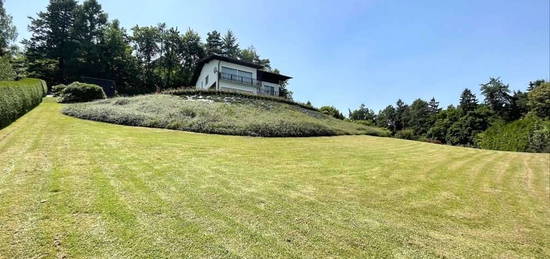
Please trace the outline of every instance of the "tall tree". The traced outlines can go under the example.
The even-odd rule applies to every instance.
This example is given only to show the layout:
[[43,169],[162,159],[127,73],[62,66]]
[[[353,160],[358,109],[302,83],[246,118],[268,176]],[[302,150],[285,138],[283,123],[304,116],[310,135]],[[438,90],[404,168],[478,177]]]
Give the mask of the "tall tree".
[[215,30],[211,32],[208,32],[207,35],[205,49],[206,55],[219,54],[223,54],[222,47],[223,49],[223,43],[221,34]]
[[528,94],[528,105],[530,112],[542,118],[546,119],[550,119],[550,82],[543,82],[537,86],[532,90]]
[[228,57],[235,58],[239,57],[240,51],[238,41],[236,37],[232,31],[228,30],[225,36],[223,37],[222,42],[222,54]]
[[380,111],[379,112],[377,116],[376,122],[377,126],[378,126],[390,129],[394,134],[397,130],[396,126],[398,118],[397,119],[397,114],[395,109],[392,105],[388,105],[386,108]]
[[160,34],[158,29],[156,26],[152,26],[142,27],[136,26],[132,29],[133,33],[132,38],[136,52],[137,56],[144,68],[144,79],[145,87],[150,91],[156,90],[159,86],[156,84],[158,83],[154,75],[154,60],[155,56],[159,53],[160,47],[159,48]]
[[203,58],[205,54],[204,48],[201,42],[200,35],[196,32],[190,29],[189,28],[182,37],[181,52],[183,64],[181,68],[183,82],[187,85],[190,85],[194,82],[191,82],[193,72],[199,60]]
[[134,88],[141,86],[141,81],[136,76],[139,72],[138,61],[132,54],[133,50],[130,44],[130,38],[125,29],[121,27],[118,20],[114,20],[109,24],[106,27],[99,43],[100,62],[99,63],[100,72],[104,75],[103,77],[115,80],[118,90],[125,93],[130,93],[138,91]]
[[45,60],[49,59],[53,59],[57,61],[55,74],[53,79],[55,83],[69,81],[68,69],[75,56],[77,45],[73,36],[73,31],[76,12],[78,5],[75,0],[51,0],[45,12],[39,12],[36,18],[31,18],[31,23],[28,30],[32,33],[30,40],[23,41],[27,49],[27,56],[31,64],[30,69],[32,70],[34,63],[41,63]]
[[403,129],[407,128],[408,116],[408,112],[409,108],[407,104],[405,104],[400,98],[396,103],[396,109],[395,107],[396,115],[396,124],[395,126],[397,131]]
[[86,0],[76,9],[74,26],[72,31],[74,40],[78,42],[78,47],[76,55],[78,56],[78,63],[71,73],[76,74],[98,76],[105,77],[99,73],[98,74],[97,68],[99,65],[100,55],[99,44],[107,23],[107,14],[102,9],[101,5],[95,0]]
[[490,78],[489,82],[481,85],[481,91],[485,98],[485,102],[496,114],[504,119],[508,119],[508,109],[511,103],[511,96],[508,94],[510,93],[509,86],[504,84],[499,78]]
[[261,65],[267,70],[271,70],[270,61],[269,59],[261,59],[256,50],[254,46],[253,46],[248,47],[248,48],[240,50],[239,58],[244,61],[255,63]]
[[13,24],[12,20],[12,16],[8,15],[4,7],[4,0],[0,0],[0,57],[7,55],[9,52],[10,45],[15,41],[17,37],[17,33],[16,28]]
[[465,113],[467,113],[476,109],[478,102],[475,95],[467,87],[462,93],[460,97],[460,101],[459,108]]
[[429,103],[421,99],[417,99],[410,105],[407,119],[408,121],[407,125],[412,128],[416,136],[421,136],[425,134],[429,129],[432,125],[431,126]]
[[365,106],[364,104],[361,104],[359,108],[353,111],[350,110],[349,113],[349,118],[352,120],[361,120],[374,121],[375,117],[374,111],[373,111]]
[[165,68],[165,75],[164,77],[166,86],[170,87],[174,85],[175,72],[176,72],[178,67],[181,63],[182,54],[180,56],[180,51],[182,44],[182,38],[178,29],[176,28],[170,28],[163,33],[164,51],[163,61],[163,65]]

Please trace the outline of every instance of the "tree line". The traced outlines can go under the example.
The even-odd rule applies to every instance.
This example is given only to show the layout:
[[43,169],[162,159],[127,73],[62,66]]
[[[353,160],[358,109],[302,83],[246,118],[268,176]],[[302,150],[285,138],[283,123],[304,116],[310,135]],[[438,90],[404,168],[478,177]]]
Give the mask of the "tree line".
[[[263,65],[267,70],[279,73],[277,69],[272,69],[269,59],[261,58],[253,46],[241,49],[236,35],[230,30],[223,34],[215,30],[208,33],[204,43],[199,34],[190,28],[183,33],[176,27],[168,27],[164,22],[153,26],[134,26],[129,31],[122,27],[117,19],[110,21],[107,14],[96,0],[84,0],[81,5],[75,0],[51,0],[45,10],[30,18],[31,22],[28,29],[31,33],[31,37],[22,41],[25,51],[19,51],[10,47],[17,36],[15,28],[11,22],[11,16],[7,15],[3,6],[3,0],[0,0],[0,15],[4,17],[0,26],[2,38],[0,56],[8,57],[10,65],[16,77],[35,77],[44,79],[51,85],[78,81],[84,76],[115,80],[120,94],[134,94],[158,91],[163,89],[194,85],[191,79],[198,61],[208,55],[217,54]],[[292,93],[285,88],[281,92],[284,97],[291,97]]]
[[[498,78],[490,78],[489,81],[480,85],[480,89],[484,101],[479,101],[476,95],[469,89],[465,89],[459,97],[459,102],[457,106],[451,105],[444,109],[439,107],[439,103],[433,98],[428,101],[416,98],[410,105],[399,99],[395,105],[389,105],[377,113],[362,104],[359,108],[349,111],[349,119],[359,121],[366,121],[371,124],[389,129],[395,137],[408,139],[423,140],[454,145],[476,146],[476,136],[486,130],[492,125],[499,123],[509,123],[529,116],[533,116],[543,120],[550,120],[550,84],[541,79],[530,83],[525,92],[519,91],[511,91],[509,85],[504,83]],[[323,108],[326,113],[338,118],[343,118],[342,114],[333,107]]]

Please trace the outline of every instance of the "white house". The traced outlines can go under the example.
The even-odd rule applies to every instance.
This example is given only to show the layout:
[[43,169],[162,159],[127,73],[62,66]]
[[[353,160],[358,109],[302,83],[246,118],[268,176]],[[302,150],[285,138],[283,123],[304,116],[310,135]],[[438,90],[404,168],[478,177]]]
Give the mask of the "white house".
[[256,64],[218,55],[211,55],[199,61],[198,65],[194,74],[193,79],[196,89],[207,89],[223,91],[240,92],[261,95],[279,96],[280,84],[285,81],[291,79],[291,77],[262,70],[263,66]]

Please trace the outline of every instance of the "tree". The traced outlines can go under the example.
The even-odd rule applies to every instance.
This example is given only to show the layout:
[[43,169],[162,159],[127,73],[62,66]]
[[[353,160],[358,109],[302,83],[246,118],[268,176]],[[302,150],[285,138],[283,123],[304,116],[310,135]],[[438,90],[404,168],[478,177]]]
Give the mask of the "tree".
[[331,116],[335,118],[343,120],[345,118],[341,112],[333,106],[323,106],[319,108],[319,111],[323,113],[324,114]]
[[428,104],[429,112],[431,115],[435,115],[441,111],[440,107],[439,109],[439,104],[433,96],[432,98]]
[[[283,81],[279,83],[280,87],[279,92],[279,97],[285,98],[291,100],[292,100],[292,98],[293,92],[288,89],[288,83],[287,81]],[[280,74],[280,71],[277,69],[275,69],[271,72],[278,74]]]
[[223,37],[222,42],[222,54],[228,57],[235,58],[239,57],[240,51],[238,41],[236,37],[232,31],[228,30],[225,36]]
[[17,37],[17,33],[16,28],[13,24],[12,20],[12,16],[8,15],[4,7],[4,0],[0,0],[0,57],[7,55],[9,52],[10,45],[15,41]]
[[377,126],[386,128],[393,132],[394,134],[397,130],[397,126],[396,128],[398,118],[397,113],[395,109],[392,105],[388,105],[385,109],[381,110],[376,117],[376,122]]
[[[51,0],[45,12],[39,12],[36,18],[31,18],[31,23],[28,30],[32,33],[30,40],[24,40],[27,50],[27,57],[32,64],[44,63],[40,60],[49,59],[55,59],[57,64],[54,73],[53,84],[69,81],[68,69],[73,63],[77,47],[74,37],[73,31],[76,12],[78,5],[75,0]],[[31,64],[29,68],[33,73],[38,73],[40,70],[35,70]]]
[[136,26],[132,28],[133,32],[132,38],[137,56],[144,68],[144,83],[146,88],[150,91],[154,90],[158,87],[156,79],[155,80],[153,70],[154,68],[154,57],[158,54],[160,49],[159,45],[160,37],[160,33],[158,27],[153,26],[142,27]]
[[454,145],[458,145],[475,146],[475,139],[476,135],[482,132],[488,128],[490,124],[490,119],[492,115],[492,111],[486,106],[479,106],[476,110],[472,111],[461,117],[448,128],[445,140],[446,143]]
[[99,43],[103,35],[104,30],[107,25],[107,14],[103,12],[101,5],[95,0],[86,0],[76,9],[74,26],[72,30],[73,37],[78,43],[76,56],[78,57],[78,64],[71,69],[72,74],[89,75],[104,77],[97,69],[99,65],[100,56]]
[[219,55],[223,54],[222,47],[223,49],[223,44],[221,34],[215,30],[214,31],[207,33],[206,43],[205,48],[206,55],[218,54]]
[[407,120],[408,120],[408,127],[412,128],[415,136],[421,136],[425,134],[430,128],[432,123],[430,117],[430,113],[429,104],[425,101],[421,99],[416,99],[409,108]]
[[460,97],[460,101],[459,108],[465,113],[467,113],[476,109],[478,104],[475,94],[473,94],[467,87],[462,93]]
[[125,29],[121,27],[118,20],[115,20],[106,26],[98,45],[100,55],[99,56],[99,69],[105,78],[109,78],[115,81],[117,85],[118,91],[126,94],[140,92],[135,88],[141,86],[142,82],[135,76],[140,73],[137,59],[132,54],[133,50],[130,44],[130,38]]
[[528,93],[528,105],[530,112],[536,115],[541,118],[546,119],[550,119],[550,82],[545,82],[540,84]]
[[504,84],[499,78],[490,78],[489,82],[481,85],[481,91],[485,98],[485,102],[497,115],[506,120],[508,119],[508,110],[511,103],[511,96],[508,94],[510,93],[509,86]]
[[265,70],[269,70],[271,69],[270,64],[270,60],[268,59],[261,59],[259,55],[258,55],[254,46],[251,46],[245,49],[241,50],[240,49],[239,59],[245,61],[255,63],[263,66]]
[[373,111],[368,108],[363,104],[362,103],[358,109],[353,111],[349,110],[349,118],[352,120],[359,120],[374,121],[375,117],[374,111]]
[[204,49],[202,45],[200,35],[194,31],[190,29],[188,29],[182,38],[180,51],[182,58],[183,63],[181,69],[181,73],[180,77],[186,85],[192,85],[191,79],[196,66],[199,60],[203,58],[205,54]]
[[435,120],[433,124],[427,133],[427,138],[438,141],[442,143],[446,143],[446,139],[448,130],[455,122],[459,120],[461,114],[460,110],[451,105],[447,109],[443,110],[436,115]]
[[164,81],[165,81],[164,85],[169,87],[175,85],[174,79],[176,75],[177,68],[181,65],[182,61],[182,55],[180,55],[180,50],[183,44],[181,35],[177,28],[170,28],[164,32],[162,36],[164,44],[164,55],[162,58],[163,62],[162,63],[165,69]]
[[408,111],[409,107],[400,99],[396,102],[396,110],[395,108],[396,114],[396,122],[395,126],[397,132],[398,131],[407,127],[408,117]]
[[12,67],[7,57],[0,57],[0,81],[7,80],[14,80],[16,76],[16,73]]

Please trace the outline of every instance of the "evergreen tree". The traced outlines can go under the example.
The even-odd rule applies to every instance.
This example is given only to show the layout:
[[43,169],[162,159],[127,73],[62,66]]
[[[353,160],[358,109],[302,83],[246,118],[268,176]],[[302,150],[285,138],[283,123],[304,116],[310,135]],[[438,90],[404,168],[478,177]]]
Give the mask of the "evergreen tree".
[[157,90],[159,86],[154,74],[154,57],[159,53],[160,49],[159,45],[160,39],[160,33],[158,27],[154,26],[143,27],[136,26],[132,28],[133,34],[132,38],[137,56],[144,68],[144,76],[143,80],[146,88],[148,91],[152,91]]
[[460,97],[460,103],[459,108],[465,113],[475,110],[478,104],[478,102],[475,95],[467,88],[462,92],[462,93]]
[[205,48],[206,55],[219,54],[219,55],[223,54],[222,47],[223,49],[223,43],[222,38],[220,33],[215,30],[214,31],[207,33],[206,43]]
[[12,20],[12,16],[8,15],[4,7],[4,0],[0,0],[0,57],[4,56],[8,54],[11,43],[15,41],[17,37],[17,33],[16,28],[13,24]]
[[78,47],[76,55],[78,58],[78,63],[69,70],[72,74],[77,74],[102,77],[106,77],[103,74],[99,73],[98,69],[100,57],[99,43],[107,24],[107,14],[103,12],[101,5],[95,0],[86,0],[76,10],[74,26],[72,32],[74,40],[78,42]]
[[395,107],[396,117],[396,121],[395,125],[396,131],[398,131],[406,128],[407,127],[408,115],[408,111],[409,107],[400,99],[396,102],[396,109]]
[[228,29],[228,31],[222,40],[222,54],[228,57],[235,58],[239,57],[240,51],[238,41],[236,37],[232,31]]
[[[31,18],[31,23],[28,30],[32,33],[30,40],[23,41],[27,49],[27,57],[30,64],[28,69],[32,72],[39,72],[33,69],[45,62],[53,64],[50,60],[55,60],[55,69],[53,77],[53,84],[65,82],[69,81],[68,69],[73,65],[78,44],[75,41],[73,31],[76,13],[79,4],[74,0],[51,0],[45,12],[39,12],[36,18]],[[48,77],[48,75],[39,75],[42,77]]]
[[241,50],[240,49],[239,59],[245,61],[255,63],[263,66],[265,70],[269,70],[271,69],[270,64],[270,60],[268,59],[261,59],[259,55],[258,55],[254,46],[251,46],[245,49]]
[[407,126],[413,129],[414,135],[418,136],[422,136],[428,131],[431,126],[430,113],[429,104],[425,101],[421,99],[416,99],[409,108],[407,120],[408,120]]
[[183,64],[181,68],[180,75],[183,81],[186,85],[190,85],[195,82],[191,82],[192,75],[199,60],[205,56],[205,52],[203,47],[201,41],[200,35],[194,31],[189,28],[182,37],[181,52]]
[[395,133],[397,130],[398,117],[395,109],[392,105],[388,105],[385,109],[381,110],[376,117],[376,122],[377,126],[386,128]]
[[481,91],[485,98],[485,102],[497,115],[506,120],[508,119],[508,110],[511,103],[511,96],[508,94],[510,93],[509,86],[504,84],[499,78],[490,78],[489,82],[481,85]]

